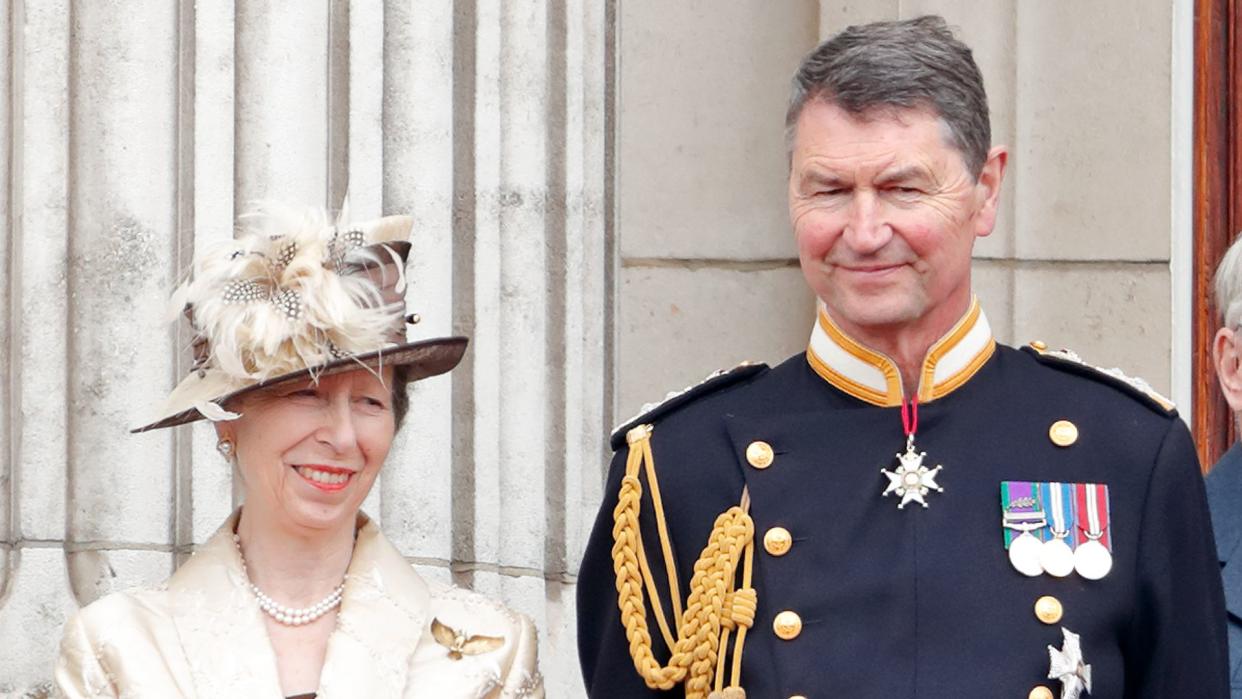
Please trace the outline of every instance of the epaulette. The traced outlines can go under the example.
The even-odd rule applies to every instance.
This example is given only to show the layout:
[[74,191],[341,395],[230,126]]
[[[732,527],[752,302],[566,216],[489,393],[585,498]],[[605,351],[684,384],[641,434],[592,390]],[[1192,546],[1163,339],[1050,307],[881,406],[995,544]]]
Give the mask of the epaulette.
[[683,389],[669,392],[662,401],[644,404],[638,414],[623,422],[612,431],[610,442],[614,452],[626,444],[626,433],[639,424],[653,422],[683,406],[693,401],[768,370],[768,366],[763,363],[744,362],[730,369],[715,371],[700,382]]
[[1020,349],[1029,353],[1043,364],[1093,379],[1114,387],[1132,396],[1160,414],[1172,417],[1177,415],[1176,407],[1173,402],[1152,388],[1148,382],[1140,378],[1128,376],[1117,368],[1105,368],[1089,364],[1076,353],[1069,349],[1051,350],[1042,341],[1033,341]]

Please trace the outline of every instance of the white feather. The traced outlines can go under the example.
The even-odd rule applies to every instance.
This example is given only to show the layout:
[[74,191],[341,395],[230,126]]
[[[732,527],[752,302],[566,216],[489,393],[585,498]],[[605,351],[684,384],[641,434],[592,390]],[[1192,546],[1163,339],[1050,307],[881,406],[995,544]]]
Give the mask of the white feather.
[[380,243],[398,241],[407,241],[413,226],[413,217],[406,215],[390,216],[354,225],[365,233],[368,240],[373,243]]
[[207,419],[214,422],[235,420],[241,417],[241,414],[228,411],[213,401],[199,401],[194,404],[194,408]]
[[181,315],[184,312],[189,292],[189,282],[184,282],[178,286],[170,298],[166,308],[166,322],[175,322]]
[[[342,352],[357,353],[372,351],[384,345],[400,307],[383,305],[377,286],[362,274],[343,276],[325,265],[328,257],[328,244],[336,230],[325,211],[297,211],[277,204],[264,203],[254,212],[242,215],[237,239],[206,247],[195,262],[191,279],[174,293],[172,303],[178,314],[188,303],[193,309],[193,320],[198,332],[209,338],[209,355],[205,369],[250,383],[322,364],[331,358],[326,346],[330,339]],[[268,296],[289,288],[301,295],[301,316],[294,319],[265,299],[227,302],[223,297],[231,284],[241,281],[255,281]],[[397,233],[409,234],[410,217],[389,217],[350,228],[363,231],[368,245],[397,239]],[[398,268],[398,291],[405,291],[404,261],[387,245],[384,250]],[[283,248],[291,242],[296,246],[293,257],[281,266],[277,261]],[[381,262],[372,251],[359,256]],[[371,239],[370,232],[376,233],[381,240]],[[347,202],[341,210],[347,216]]]
[[390,256],[397,271],[398,277],[394,290],[398,293],[405,294],[406,288],[405,261],[397,252],[387,245],[381,246]]

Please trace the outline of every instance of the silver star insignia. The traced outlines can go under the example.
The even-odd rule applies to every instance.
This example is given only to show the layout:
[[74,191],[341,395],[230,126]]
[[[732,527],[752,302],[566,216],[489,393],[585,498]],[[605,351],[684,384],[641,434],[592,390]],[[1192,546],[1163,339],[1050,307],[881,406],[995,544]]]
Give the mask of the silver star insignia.
[[1047,678],[1060,680],[1062,687],[1061,699],[1079,699],[1084,690],[1088,695],[1091,691],[1091,666],[1084,663],[1081,650],[1080,636],[1062,627],[1064,641],[1060,651],[1049,644],[1050,668]]
[[907,445],[907,452],[895,454],[900,462],[895,471],[880,470],[889,480],[889,484],[882,496],[887,496],[893,493],[901,497],[897,509],[904,509],[905,505],[912,501],[918,502],[925,508],[929,506],[924,497],[931,490],[943,493],[943,488],[936,483],[935,478],[942,466],[938,465],[931,469],[924,466],[923,462],[927,452],[915,452],[912,440]]

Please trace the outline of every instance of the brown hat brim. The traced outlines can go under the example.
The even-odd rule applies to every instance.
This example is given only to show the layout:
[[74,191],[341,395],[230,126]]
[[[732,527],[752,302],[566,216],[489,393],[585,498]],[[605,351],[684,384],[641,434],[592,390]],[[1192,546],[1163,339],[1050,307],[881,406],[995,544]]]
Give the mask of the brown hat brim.
[[[458,336],[453,336],[419,341],[387,348],[364,354],[342,358],[319,366],[285,374],[212,398],[212,402],[223,405],[232,400],[250,393],[285,383],[304,379],[312,375],[317,377],[331,375],[357,369],[379,370],[385,367],[406,367],[409,382],[415,381],[446,373],[452,369],[462,360],[469,338]],[[132,430],[132,434],[195,422],[206,417],[195,408],[191,407]]]

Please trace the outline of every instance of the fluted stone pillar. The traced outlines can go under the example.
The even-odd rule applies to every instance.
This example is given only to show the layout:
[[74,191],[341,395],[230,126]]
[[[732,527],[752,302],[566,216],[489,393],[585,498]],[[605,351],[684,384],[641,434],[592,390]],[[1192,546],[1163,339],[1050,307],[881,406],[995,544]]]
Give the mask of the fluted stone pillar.
[[166,324],[166,298],[198,248],[231,235],[234,217],[259,200],[277,200],[336,209],[347,194],[354,219],[408,212],[415,218],[408,304],[423,317],[415,336],[470,335],[468,357],[454,373],[415,384],[406,423],[366,507],[424,576],[493,594],[536,619],[550,696],[581,696],[574,643],[573,576],[597,505],[611,410],[612,258],[609,139],[613,62],[610,0],[313,1],[275,0],[72,2],[16,0],[0,9],[1,81],[13,108],[0,111],[6,264],[0,264],[0,360],[5,368],[0,402],[0,696],[46,691],[61,626],[73,609],[111,591],[161,580],[221,523],[239,496],[233,473],[214,451],[214,430],[203,424],[133,436],[126,430],[187,371],[186,331]]
[[69,335],[71,331],[69,290],[70,262],[70,109],[71,19],[65,2],[9,6],[6,15],[7,65],[21,64],[22,70],[4,70],[13,107],[5,140],[10,152],[7,253],[5,298],[8,326],[4,335],[8,351],[4,399],[6,416],[5,491],[0,497],[6,533],[0,639],[29,639],[28,651],[13,643],[3,643],[0,691],[37,689],[48,680],[50,656],[61,621],[74,604],[68,573],[67,539],[70,436],[66,429],[70,411]]

